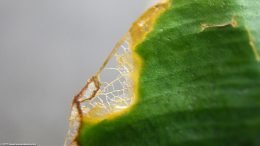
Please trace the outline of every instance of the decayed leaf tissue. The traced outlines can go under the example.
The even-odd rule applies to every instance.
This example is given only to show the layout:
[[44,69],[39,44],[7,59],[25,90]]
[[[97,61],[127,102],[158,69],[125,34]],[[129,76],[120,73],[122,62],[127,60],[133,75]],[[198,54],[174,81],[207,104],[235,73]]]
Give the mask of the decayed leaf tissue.
[[91,78],[87,82],[85,86],[78,95],[75,96],[73,102],[71,111],[70,122],[70,130],[69,130],[65,145],[67,146],[72,145],[78,145],[75,143],[75,139],[78,134],[78,128],[79,130],[81,120],[86,120],[90,122],[97,122],[102,120],[106,118],[112,114],[118,113],[127,108],[132,102],[133,96],[133,85],[132,81],[130,77],[132,74],[134,68],[131,49],[129,49],[130,38],[127,34],[116,46],[106,60],[98,72]]

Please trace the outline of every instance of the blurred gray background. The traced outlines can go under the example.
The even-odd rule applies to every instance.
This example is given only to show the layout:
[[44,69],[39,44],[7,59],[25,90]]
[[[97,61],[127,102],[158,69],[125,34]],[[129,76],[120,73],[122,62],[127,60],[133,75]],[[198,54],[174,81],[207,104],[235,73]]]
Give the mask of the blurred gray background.
[[72,98],[82,87],[90,76],[95,73],[115,44],[123,35],[127,31],[131,24],[154,0],[105,0],[101,1],[85,0],[0,0],[0,143],[35,143],[41,146],[62,146],[67,132],[69,111]]

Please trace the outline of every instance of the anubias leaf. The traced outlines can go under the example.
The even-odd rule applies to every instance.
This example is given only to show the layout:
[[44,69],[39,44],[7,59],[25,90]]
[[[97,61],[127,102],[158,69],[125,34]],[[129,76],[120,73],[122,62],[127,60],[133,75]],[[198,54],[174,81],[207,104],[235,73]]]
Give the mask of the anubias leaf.
[[91,146],[212,146],[260,146],[260,0],[169,0],[157,4],[146,11],[132,26],[126,35],[118,43],[99,70],[87,83],[80,93],[73,99],[70,129],[66,145]]

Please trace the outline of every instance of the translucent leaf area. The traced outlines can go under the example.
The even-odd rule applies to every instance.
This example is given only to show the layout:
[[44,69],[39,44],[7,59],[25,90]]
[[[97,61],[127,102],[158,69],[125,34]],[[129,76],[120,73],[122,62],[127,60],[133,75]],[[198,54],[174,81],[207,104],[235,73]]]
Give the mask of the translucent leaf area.
[[127,36],[119,42],[105,61],[98,72],[91,78],[87,82],[79,94],[75,96],[73,102],[71,111],[70,122],[70,126],[65,143],[65,146],[75,146],[78,144],[74,141],[77,137],[80,126],[82,121],[93,122],[97,122],[103,120],[107,118],[113,114],[118,113],[127,109],[130,105],[134,95],[133,88],[133,84],[131,78],[134,66],[133,64],[132,53],[130,47],[130,38],[131,37]]

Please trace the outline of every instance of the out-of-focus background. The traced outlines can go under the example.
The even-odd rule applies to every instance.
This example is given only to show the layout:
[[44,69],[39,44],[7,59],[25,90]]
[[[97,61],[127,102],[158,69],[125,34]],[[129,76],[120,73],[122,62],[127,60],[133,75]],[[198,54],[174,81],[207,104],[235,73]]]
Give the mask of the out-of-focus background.
[[41,146],[62,146],[68,129],[68,119],[71,101],[73,96],[80,90],[90,76],[95,73],[115,44],[123,35],[127,31],[131,24],[154,0],[105,0],[101,1],[85,0],[0,0],[0,143],[35,143]]

